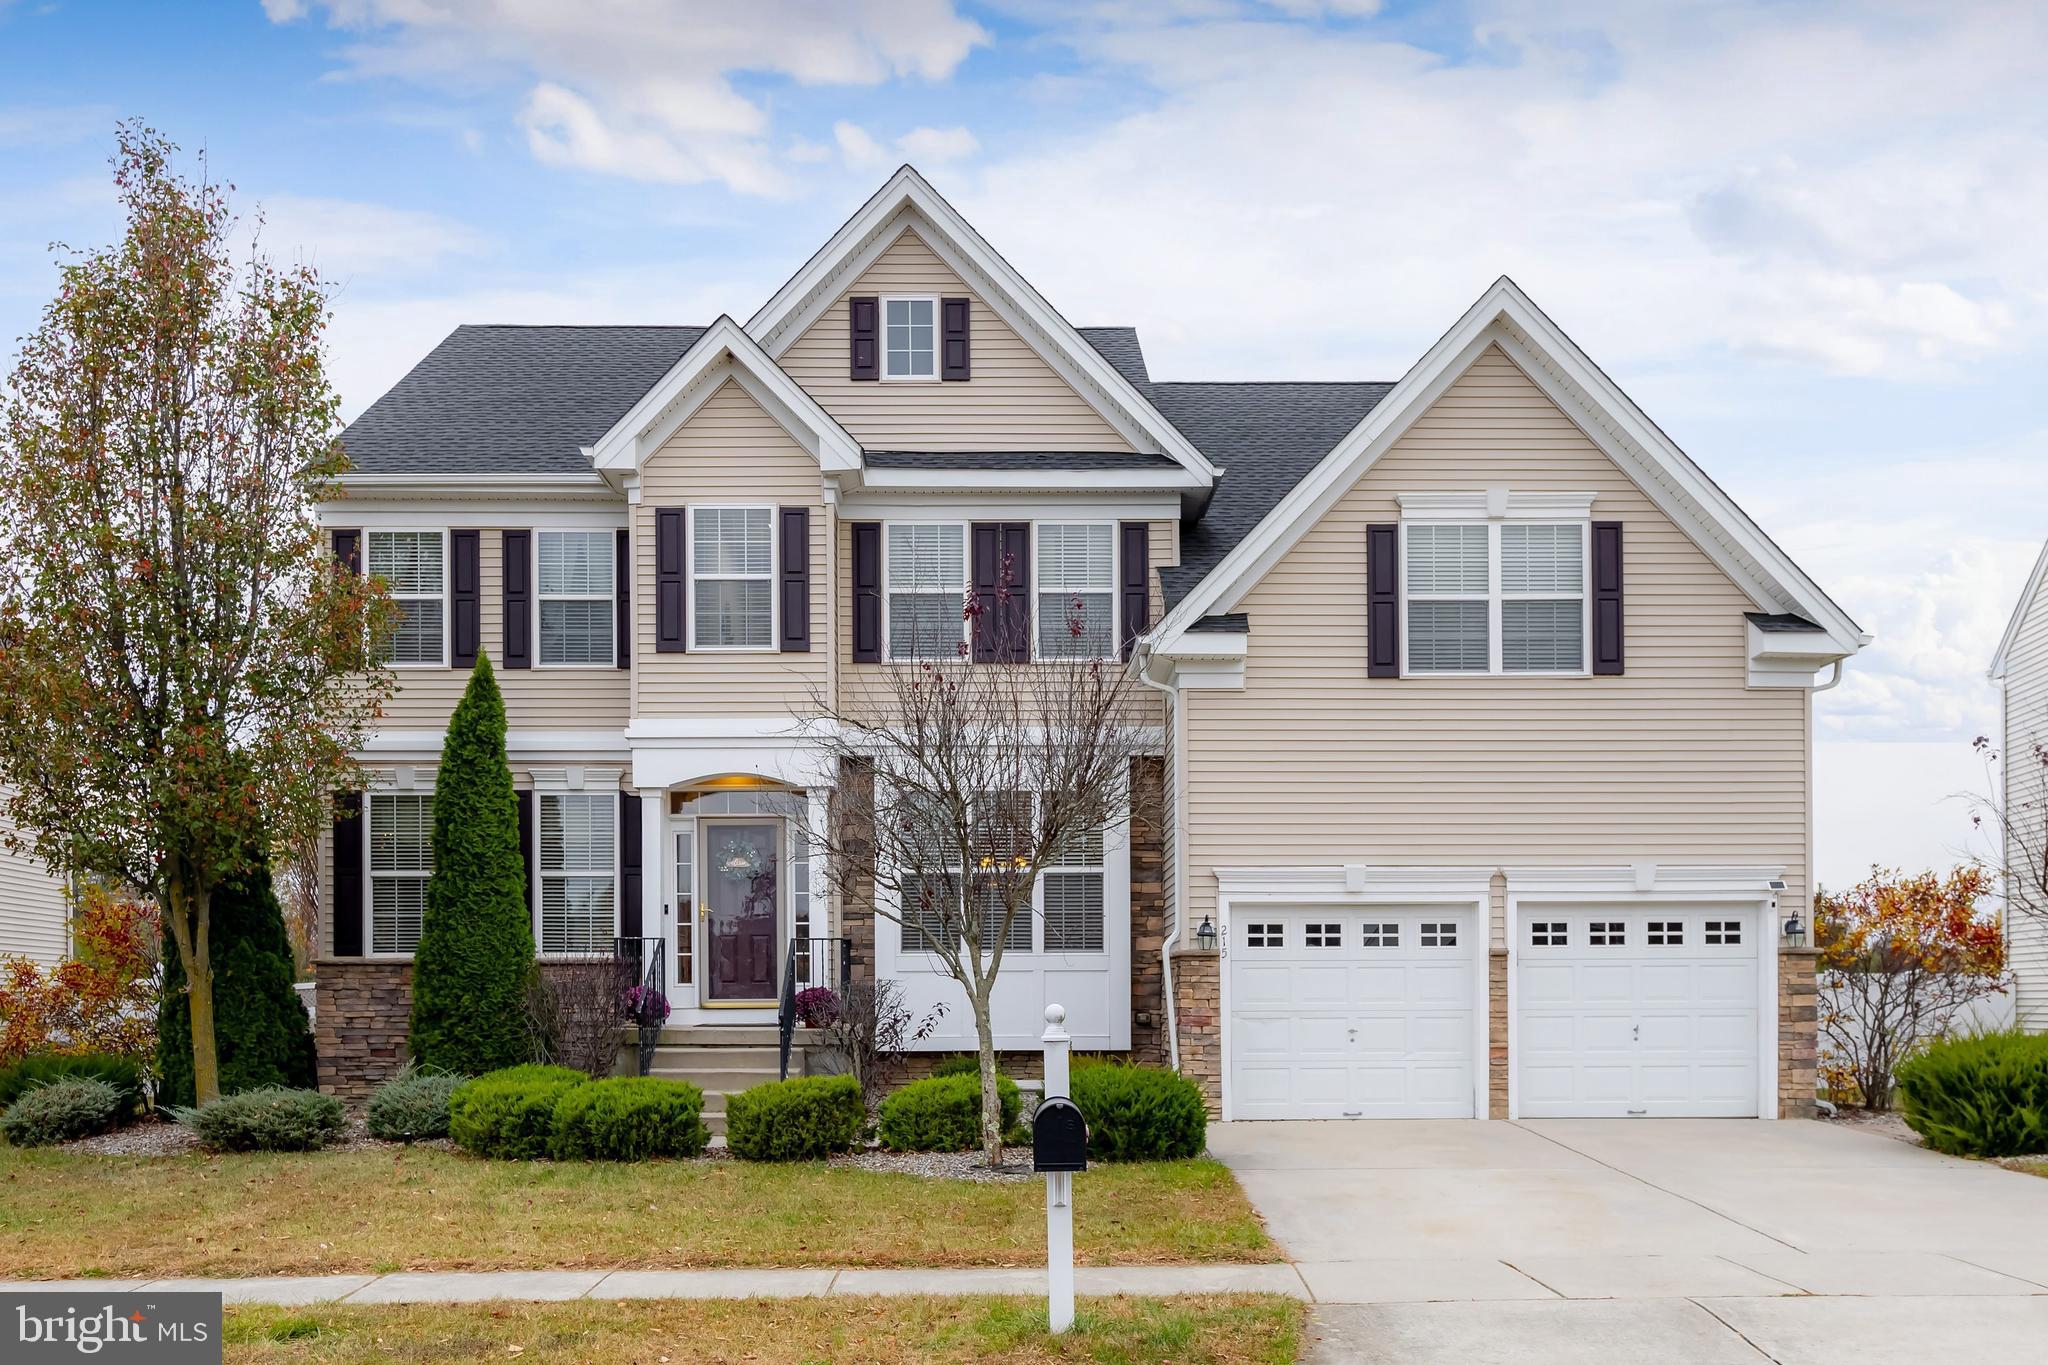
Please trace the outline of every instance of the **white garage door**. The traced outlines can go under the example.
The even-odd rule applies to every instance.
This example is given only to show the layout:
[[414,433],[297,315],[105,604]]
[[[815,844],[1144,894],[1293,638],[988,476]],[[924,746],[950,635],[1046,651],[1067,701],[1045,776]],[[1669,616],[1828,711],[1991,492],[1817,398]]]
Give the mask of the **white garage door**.
[[1522,1117],[1754,1117],[1758,1106],[1758,931],[1755,911],[1719,909],[1524,908],[1517,928],[1516,1053],[1518,1112]]
[[1241,910],[1234,915],[1229,948],[1232,1116],[1243,1119],[1472,1117],[1475,989],[1474,929],[1470,910],[1319,909]]

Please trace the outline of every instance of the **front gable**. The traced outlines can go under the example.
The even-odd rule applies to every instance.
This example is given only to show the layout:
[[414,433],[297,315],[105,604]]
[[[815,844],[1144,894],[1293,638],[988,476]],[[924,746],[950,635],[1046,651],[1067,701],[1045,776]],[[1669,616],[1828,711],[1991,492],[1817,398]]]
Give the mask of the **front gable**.
[[[905,224],[870,265],[846,285],[778,358],[784,369],[870,451],[1132,451],[1133,444],[979,293],[946,263],[914,225]],[[970,316],[970,376],[967,380],[853,380],[849,373],[849,299],[860,296],[893,296],[966,297]]]

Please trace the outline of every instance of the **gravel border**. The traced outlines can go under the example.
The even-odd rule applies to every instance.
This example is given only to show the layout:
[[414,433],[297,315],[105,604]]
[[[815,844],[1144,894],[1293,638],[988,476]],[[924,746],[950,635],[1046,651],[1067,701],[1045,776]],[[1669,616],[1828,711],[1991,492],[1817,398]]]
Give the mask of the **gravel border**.
[[[72,1154],[125,1157],[171,1157],[197,1155],[241,1155],[210,1152],[190,1129],[160,1116],[108,1133],[54,1146],[51,1150]],[[402,1151],[409,1148],[454,1151],[456,1146],[447,1139],[426,1140],[410,1144],[387,1142],[369,1136],[364,1119],[351,1117],[343,1137],[319,1150],[326,1152],[375,1151]]]
[[940,1153],[900,1153],[876,1149],[835,1156],[829,1159],[828,1165],[935,1179],[959,1180],[974,1183],[1015,1183],[1033,1178],[1035,1174],[1028,1162],[1018,1161],[1014,1151],[1008,1152],[1005,1166],[992,1169],[985,1165],[980,1152]]

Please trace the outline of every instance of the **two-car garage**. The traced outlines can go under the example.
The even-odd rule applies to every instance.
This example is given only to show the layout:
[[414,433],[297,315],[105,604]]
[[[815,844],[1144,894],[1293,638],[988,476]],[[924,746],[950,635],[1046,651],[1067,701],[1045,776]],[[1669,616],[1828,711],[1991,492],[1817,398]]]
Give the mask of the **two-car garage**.
[[[1226,1116],[1233,1119],[1472,1118],[1506,1106],[1515,1117],[1744,1117],[1762,1113],[1767,962],[1759,954],[1771,921],[1757,902],[1535,898],[1505,916],[1511,950],[1490,955],[1487,903],[1295,902],[1275,897],[1243,898],[1228,913],[1224,971]],[[1507,1095],[1489,1094],[1490,1063],[1504,1044]],[[1505,1007],[1490,1011],[1490,992],[1505,989]]]

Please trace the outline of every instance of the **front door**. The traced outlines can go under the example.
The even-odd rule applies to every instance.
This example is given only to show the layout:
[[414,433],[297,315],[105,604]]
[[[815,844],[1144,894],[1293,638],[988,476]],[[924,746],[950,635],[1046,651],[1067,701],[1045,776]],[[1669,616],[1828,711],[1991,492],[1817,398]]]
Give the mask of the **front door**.
[[707,1003],[772,1003],[775,998],[780,898],[782,822],[778,820],[706,820],[700,821],[702,865],[704,982]]

